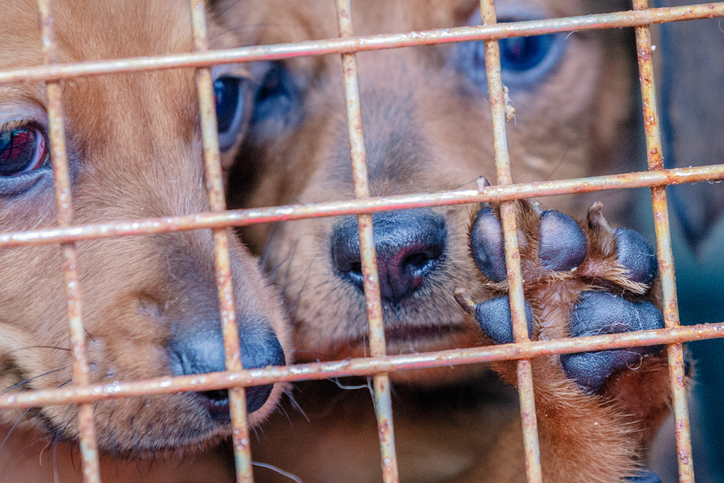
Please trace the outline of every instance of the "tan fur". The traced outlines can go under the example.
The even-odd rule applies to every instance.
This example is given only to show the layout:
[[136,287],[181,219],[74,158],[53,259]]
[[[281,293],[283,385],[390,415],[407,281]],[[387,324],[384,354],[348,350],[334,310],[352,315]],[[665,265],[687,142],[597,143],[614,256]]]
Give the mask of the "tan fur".
[[[490,113],[485,90],[473,85],[449,64],[455,45],[357,53],[371,195],[379,196],[474,187],[480,175],[495,180]],[[629,170],[620,161],[626,145],[631,99],[631,52],[626,51],[625,31],[613,30],[570,34],[559,64],[533,89],[509,92],[516,117],[508,126],[513,178],[518,182],[578,177]],[[447,369],[394,373],[394,421],[402,482],[485,482],[524,481],[523,450],[514,397],[505,399],[506,390],[486,379],[487,366],[465,366]],[[534,377],[545,481],[612,482],[636,470],[650,436],[669,404],[662,359],[652,358],[644,369],[612,377],[601,396],[588,396],[563,376],[556,356],[536,361]],[[301,86],[300,122],[276,136],[252,128],[229,184],[236,204],[244,207],[328,201],[353,198],[340,60],[338,55],[283,60]],[[275,281],[282,287],[293,318],[296,355],[301,360],[330,360],[367,355],[367,322],[363,295],[334,275],[329,238],[339,219],[318,219],[247,227],[241,234],[266,261]],[[297,474],[306,482],[380,481],[379,450],[372,412],[367,390],[345,393],[321,383],[303,385],[299,395],[301,409],[309,413],[309,421],[293,408],[271,421],[254,450],[255,457]],[[447,236],[445,268],[434,273],[430,282],[397,308],[384,307],[388,354],[477,346],[485,342],[479,329],[454,302],[453,289],[463,286],[477,301],[505,290],[505,286],[485,283],[469,258],[468,229],[471,207],[446,207],[433,210],[444,217]],[[337,37],[334,2],[315,0],[222,1],[223,21],[239,33],[245,44],[271,44]],[[578,292],[596,279],[640,294],[643,288],[625,281],[604,236],[594,241],[589,258],[580,269],[588,277],[559,275],[544,281],[530,257],[522,260],[527,290],[538,315],[541,338],[566,337],[567,314]],[[462,26],[476,14],[477,1],[401,0],[352,1],[355,35],[364,35]],[[496,1],[499,18],[518,8],[551,17],[573,16],[626,6],[583,0]],[[590,201],[579,195],[545,199],[546,205],[582,217]],[[534,224],[521,214],[523,253],[535,254]],[[469,398],[459,386],[491,385],[489,394]],[[427,406],[419,394],[435,395],[452,403]],[[621,206],[605,198],[607,215],[618,220]],[[493,365],[514,384],[509,363]],[[640,389],[654,396],[646,405],[634,395]],[[280,481],[271,472],[258,472],[263,481]]]
[[[73,189],[74,221],[81,224],[209,211],[204,185],[197,96],[193,68],[167,71],[81,78],[61,82]],[[78,242],[78,261],[91,383],[145,379],[169,374],[167,348],[172,321],[194,320],[202,307],[218,314],[211,232],[204,230],[149,236]],[[0,389],[23,383],[13,391],[55,388],[69,384],[72,372],[59,247],[49,246],[0,250],[0,313]],[[178,394],[98,402],[94,405],[96,428],[101,452],[136,458],[167,455],[156,462],[126,463],[107,456],[102,458],[104,480],[132,481],[144,474],[153,481],[178,481],[197,473],[197,482],[206,479],[180,461],[178,454],[209,448],[229,434],[229,428],[212,424],[190,394]],[[53,13],[60,63],[193,51],[188,5],[181,1],[134,1],[90,2],[54,0]],[[18,422],[0,453],[0,481],[52,481],[54,471],[65,482],[79,479],[79,460],[73,449],[77,439],[76,406],[49,406],[40,409],[0,411],[0,443]],[[235,238],[230,236],[230,253],[239,325],[264,317],[287,350],[289,341],[284,314],[255,261]],[[30,0],[15,0],[0,4],[0,70],[42,64],[36,5]],[[47,172],[25,193],[0,198],[0,230],[9,232],[57,225],[51,175]],[[45,95],[41,83],[0,86],[0,120],[26,120],[46,128]],[[199,456],[207,474],[231,478],[219,455]],[[211,22],[209,26],[213,47],[235,46],[235,40]],[[249,418],[255,425],[273,409],[283,387],[277,386],[266,404]]]

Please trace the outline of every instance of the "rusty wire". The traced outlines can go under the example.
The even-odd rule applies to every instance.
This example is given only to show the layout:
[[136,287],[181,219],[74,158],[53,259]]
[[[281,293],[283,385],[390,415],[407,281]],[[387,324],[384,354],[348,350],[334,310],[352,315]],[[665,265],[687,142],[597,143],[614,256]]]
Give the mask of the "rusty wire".
[[[196,77],[200,108],[200,116],[204,156],[206,188],[212,212],[217,213],[225,212],[226,208],[218,139],[213,83],[210,67],[198,67]],[[239,371],[243,369],[232,281],[227,228],[220,227],[213,230],[213,246],[221,325],[224,347],[226,371]],[[236,478],[238,483],[249,483],[253,482],[245,387],[229,387],[228,394],[232,432],[232,441],[235,459]],[[200,52],[208,51],[209,46],[206,22],[206,6],[204,0],[190,0],[190,4],[195,51]]]
[[[498,185],[503,186],[513,184],[508,146],[505,96],[501,75],[501,63],[498,39],[484,40],[484,55],[493,133],[494,154]],[[503,230],[505,258],[513,335],[516,343],[530,342],[526,315],[516,217],[515,201],[505,201],[500,203],[500,213]],[[526,474],[529,483],[542,483],[542,476],[535,404],[532,364],[530,359],[521,359],[517,361],[517,381],[524,446]],[[493,25],[497,23],[494,0],[480,0],[482,25]]]
[[268,60],[275,60],[303,56],[357,52],[446,43],[507,38],[563,32],[630,27],[667,22],[711,18],[724,16],[724,2],[688,6],[656,8],[639,11],[620,12],[574,17],[514,22],[489,26],[472,26],[424,31],[311,41],[274,45],[263,45],[224,50],[146,57],[42,66],[0,71],[0,85],[21,81],[48,81],[102,74],[147,71],[184,67],[208,67],[213,65]]
[[[656,98],[652,57],[652,45],[649,25],[635,27],[636,42],[648,166],[649,170],[654,171],[663,169],[663,158],[660,127]],[[679,317],[669,219],[665,186],[651,187],[652,203],[655,227],[657,256],[662,284],[663,300],[663,312],[666,328],[679,327]],[[669,373],[674,405],[675,429],[680,483],[694,483],[694,475],[689,418],[687,406],[686,375],[685,377],[683,346],[681,342],[667,345]],[[648,0],[633,0],[634,9],[642,10],[647,8]]]
[[638,188],[704,181],[718,181],[724,179],[724,165],[704,166],[640,172],[563,180],[490,186],[481,190],[475,189],[423,193],[372,198],[225,211],[221,213],[204,213],[75,226],[66,228],[52,228],[14,232],[0,233],[0,248],[38,245],[114,237],[129,236],[232,226],[239,227],[259,223],[334,216],[449,205],[507,201],[535,197],[543,197],[573,193],[584,193],[606,190]]
[[[72,225],[73,212],[62,102],[60,85],[56,82],[49,82],[46,87],[50,145],[58,225],[63,229]],[[60,245],[62,255],[65,292],[70,333],[73,375],[72,380],[75,386],[84,387],[90,383],[88,362],[86,357],[85,346],[86,333],[83,326],[82,317],[81,289],[77,268],[77,257],[76,248],[73,242],[66,242]],[[83,478],[86,483],[100,483],[99,459],[92,404],[81,404],[77,413]],[[39,18],[41,29],[43,61],[49,66],[56,62],[56,46],[50,0],[38,0]]]
[[269,384],[280,381],[295,381],[324,379],[357,375],[365,376],[383,372],[444,367],[572,353],[703,340],[724,337],[724,323],[715,323],[654,330],[500,345],[378,357],[369,357],[317,363],[299,364],[282,367],[269,367],[261,369],[248,369],[237,372],[224,372],[172,377],[161,377],[143,381],[121,382],[93,385],[80,388],[70,387],[39,391],[30,391],[0,396],[0,408],[23,408],[74,403],[78,404],[125,397],[195,391],[207,391],[239,386],[245,387]]
[[[49,0],[39,0],[44,60],[46,65],[0,72],[0,84],[24,81],[47,81],[50,137],[58,216],[58,228],[0,234],[0,248],[59,243],[63,254],[67,304],[73,359],[73,387],[0,396],[0,409],[79,403],[79,425],[84,481],[100,482],[92,403],[101,400],[142,395],[229,389],[238,481],[252,482],[244,388],[256,385],[354,375],[373,375],[384,481],[398,482],[391,410],[388,372],[394,371],[517,359],[528,481],[541,481],[530,358],[537,356],[667,343],[671,384],[674,397],[680,480],[694,482],[681,342],[724,337],[724,323],[680,327],[678,313],[665,185],[724,178],[724,165],[663,170],[651,57],[650,24],[724,16],[724,3],[649,9],[646,0],[633,0],[634,11],[556,19],[496,24],[493,0],[481,0],[482,26],[358,37],[352,36],[350,0],[337,0],[340,38],[297,43],[208,51],[204,0],[191,0],[195,53],[57,65]],[[74,77],[196,66],[210,213],[73,227],[71,199],[60,93],[57,81]],[[510,171],[497,39],[529,35],[635,26],[649,171],[567,180],[512,185]],[[87,361],[85,357],[80,290],[75,262],[75,241],[196,229],[213,229],[221,316],[226,355],[226,372],[90,386]],[[651,187],[659,262],[664,298],[665,329],[547,341],[530,341],[526,330],[519,258],[512,199],[639,187]],[[350,141],[356,199],[326,203],[226,211],[221,178],[210,65],[277,59],[331,53],[342,54]],[[486,40],[486,61],[499,185],[479,190],[464,190],[373,198],[369,197],[354,52],[475,40]],[[227,226],[357,213],[370,335],[371,357],[341,361],[247,370],[242,369],[229,264]],[[501,201],[515,343],[428,353],[386,356],[371,214],[379,211],[480,202]]]
[[[360,249],[361,269],[362,273],[368,323],[370,352],[373,357],[380,357],[386,355],[386,348],[376,251],[373,235],[372,214],[360,212],[357,216]],[[365,199],[370,197],[361,110],[356,59],[355,53],[342,53],[342,61],[348,130],[355,199]],[[380,444],[383,479],[384,483],[397,483],[399,479],[394,441],[390,382],[388,373],[378,373],[373,375],[373,392]],[[336,4],[339,34],[340,38],[353,37],[352,14],[350,0],[337,0]]]

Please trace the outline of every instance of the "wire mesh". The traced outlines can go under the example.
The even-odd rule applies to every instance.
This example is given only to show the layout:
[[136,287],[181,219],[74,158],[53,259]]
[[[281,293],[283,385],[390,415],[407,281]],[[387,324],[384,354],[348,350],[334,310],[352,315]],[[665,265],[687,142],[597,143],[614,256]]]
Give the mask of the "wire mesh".
[[[724,16],[724,3],[649,9],[646,0],[633,0],[634,11],[576,17],[496,24],[494,0],[481,0],[482,26],[360,37],[353,37],[349,0],[336,0],[340,39],[208,51],[204,0],[190,0],[195,53],[69,64],[57,64],[50,0],[38,0],[45,65],[0,72],[0,84],[28,81],[46,81],[51,148],[59,227],[0,234],[0,247],[61,244],[73,358],[73,387],[0,395],[0,409],[65,404],[80,404],[78,418],[84,482],[100,481],[92,403],[107,399],[187,391],[207,391],[229,388],[238,481],[252,481],[244,387],[282,382],[356,375],[373,375],[384,482],[398,481],[388,375],[392,371],[517,359],[528,481],[541,481],[530,357],[667,343],[670,378],[674,401],[680,480],[694,482],[684,371],[682,342],[724,337],[724,323],[679,327],[672,249],[665,189],[666,185],[724,178],[724,165],[663,170],[651,55],[650,24]],[[507,147],[505,108],[497,40],[511,37],[617,27],[635,27],[649,171],[565,180],[512,185]],[[61,97],[58,81],[75,77],[176,68],[196,66],[207,186],[211,213],[74,226]],[[199,229],[214,229],[214,248],[227,372],[98,385],[90,385],[88,365],[85,354],[81,299],[74,242],[83,240]],[[515,199],[638,187],[651,187],[656,233],[656,242],[664,299],[665,329],[558,340],[530,341],[527,334],[513,203]],[[243,210],[226,211],[221,174],[210,65],[333,53],[342,54],[351,156],[354,175],[355,200]],[[484,40],[498,184],[478,190],[465,190],[371,198],[369,194],[355,57],[355,52],[475,40]],[[242,368],[229,263],[227,228],[257,223],[357,213],[372,357],[248,370]],[[482,202],[501,202],[515,344],[388,356],[386,352],[371,214],[379,211]]]

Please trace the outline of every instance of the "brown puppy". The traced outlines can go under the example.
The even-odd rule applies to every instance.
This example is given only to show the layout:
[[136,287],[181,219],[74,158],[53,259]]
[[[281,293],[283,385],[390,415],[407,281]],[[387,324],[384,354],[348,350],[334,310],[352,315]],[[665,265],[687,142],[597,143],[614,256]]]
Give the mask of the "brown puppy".
[[[93,77],[63,81],[62,85],[76,224],[83,224],[209,211],[204,185],[197,94],[193,68],[169,71]],[[78,258],[92,384],[225,370],[211,234],[209,229],[171,234],[78,242]],[[179,465],[179,454],[211,447],[230,434],[226,390],[105,401],[95,404],[95,424],[101,451],[119,458],[102,457],[103,480],[201,481],[233,479],[217,454],[199,457],[207,466]],[[71,362],[59,247],[49,246],[0,250],[0,390],[4,393],[64,387],[71,382]],[[193,51],[188,4],[182,1],[148,1],[85,2],[59,0],[52,3],[60,63]],[[56,214],[48,149],[46,99],[42,83],[0,86],[0,230],[9,231],[56,226]],[[80,481],[76,405],[0,411],[0,481]],[[243,362],[247,368],[284,364],[289,342],[288,329],[277,297],[244,247],[231,236],[230,253]],[[30,0],[14,0],[0,4],[0,69],[41,65],[41,44],[36,5]],[[240,140],[244,122],[243,71],[230,65],[214,70],[221,147],[227,161]],[[259,423],[275,405],[283,388],[277,384],[247,391],[251,424]],[[213,47],[229,47],[236,42],[211,22],[209,28]],[[123,458],[154,458],[158,460],[124,464]]]
[[[357,55],[371,193],[376,196],[454,189],[474,184],[479,175],[495,178],[482,46],[481,42],[365,53]],[[457,207],[374,214],[388,353],[437,350],[509,341],[505,272],[496,207],[486,207],[476,216],[469,245],[471,207]],[[631,105],[629,64],[622,31],[605,31],[501,41],[503,77],[517,114],[508,131],[513,173],[517,181],[577,177],[622,169],[616,163]],[[655,267],[648,244],[629,232],[611,230],[596,208],[581,226],[561,214],[519,206],[521,250],[532,337],[542,339],[661,326],[661,316],[652,304]],[[668,406],[663,360],[645,351],[537,360],[534,368],[544,474],[547,481],[616,481],[634,474],[643,449]],[[266,206],[352,198],[353,191],[339,56],[325,56],[251,66],[258,83],[250,129],[230,184],[240,206]],[[394,374],[396,382],[407,381],[429,389],[399,389],[395,420],[401,476],[405,481],[519,481],[525,478],[519,424],[506,391],[483,379],[483,366]],[[276,282],[281,285],[292,312],[297,355],[303,360],[338,359],[367,354],[367,326],[355,219],[351,217],[251,227],[242,234],[264,256]],[[368,395],[328,394],[310,382],[300,394],[302,408],[310,412],[311,425],[299,417],[266,429],[256,456],[298,474],[305,481],[379,481],[378,448]],[[280,43],[337,36],[334,3],[317,1],[228,1],[224,18],[248,44]],[[480,23],[478,1],[369,1],[352,3],[356,35],[441,28]],[[496,2],[500,21],[586,14],[601,8],[597,1],[505,1]],[[454,301],[453,290],[463,286],[479,304],[473,322]],[[566,212],[583,214],[583,200],[571,197],[549,201]],[[494,366],[510,384],[516,382],[509,363]],[[620,309],[638,323],[624,323],[608,317]],[[443,389],[453,381],[465,388]],[[635,394],[651,396],[644,404]],[[637,277],[634,265],[646,267]]]

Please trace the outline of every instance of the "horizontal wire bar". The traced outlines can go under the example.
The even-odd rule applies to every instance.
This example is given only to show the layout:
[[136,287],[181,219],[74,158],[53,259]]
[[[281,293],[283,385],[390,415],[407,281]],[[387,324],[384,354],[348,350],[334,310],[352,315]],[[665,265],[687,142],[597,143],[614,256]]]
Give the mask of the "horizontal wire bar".
[[471,26],[392,34],[330,39],[202,52],[85,62],[69,64],[58,64],[0,71],[0,85],[24,81],[50,81],[75,77],[188,67],[208,67],[214,65],[289,58],[303,56],[346,53],[388,49],[411,46],[506,38],[562,32],[642,26],[654,23],[724,17],[724,2],[697,5],[658,8],[574,17],[515,22],[485,26]]
[[395,210],[485,202],[493,202],[576,193],[670,185],[703,181],[716,181],[724,179],[724,164],[709,166],[681,168],[564,180],[560,180],[487,187],[482,191],[474,189],[403,195],[354,200],[337,201],[313,204],[301,204],[227,211],[219,213],[205,213],[76,226],[65,228],[50,228],[0,234],[0,248],[48,244],[124,236],[129,236],[232,226],[244,226],[257,223],[293,220]]
[[348,359],[340,361],[323,362],[243,370],[238,372],[224,372],[174,377],[164,377],[132,382],[114,382],[110,384],[24,392],[0,396],[0,409],[11,408],[87,403],[105,399],[189,391],[207,391],[224,389],[229,387],[266,385],[281,381],[295,381],[352,376],[363,376],[395,371],[461,365],[506,360],[516,360],[549,355],[653,345],[659,345],[703,340],[724,337],[724,322],[663,329],[549,340],[422,353]]

